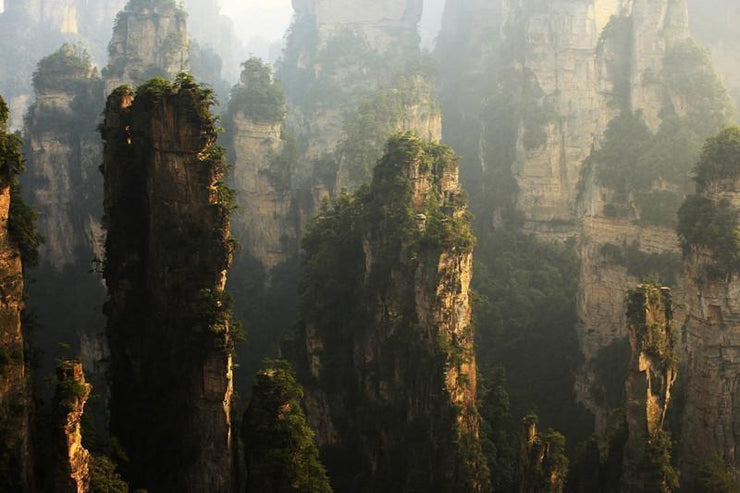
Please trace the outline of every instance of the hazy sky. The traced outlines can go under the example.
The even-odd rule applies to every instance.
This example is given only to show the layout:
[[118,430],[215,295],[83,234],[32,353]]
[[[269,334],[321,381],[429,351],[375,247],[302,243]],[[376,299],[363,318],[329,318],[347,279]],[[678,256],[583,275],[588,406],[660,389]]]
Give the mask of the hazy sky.
[[[293,12],[290,0],[220,0],[221,12],[233,18],[239,36],[248,46],[253,38],[261,38],[269,42],[280,40],[283,36],[290,24]],[[425,0],[425,10],[422,25],[423,45],[430,48],[439,26],[445,0]]]
[[291,21],[293,12],[290,0],[220,0],[222,14],[230,16],[234,20],[238,36],[247,43],[253,38],[262,38],[268,41],[281,40]]

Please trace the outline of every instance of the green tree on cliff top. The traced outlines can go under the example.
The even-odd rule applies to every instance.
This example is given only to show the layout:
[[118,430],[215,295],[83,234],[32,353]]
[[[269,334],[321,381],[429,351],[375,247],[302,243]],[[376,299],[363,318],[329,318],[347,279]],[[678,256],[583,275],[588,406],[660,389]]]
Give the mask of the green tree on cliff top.
[[300,402],[303,397],[303,390],[297,382],[291,364],[282,360],[265,360],[263,367],[258,373],[249,407],[244,417],[242,437],[244,443],[246,467],[248,472],[247,491],[266,493],[299,492],[304,493],[328,493],[332,491],[324,468],[319,459],[318,449],[313,440],[314,434],[307,424]]

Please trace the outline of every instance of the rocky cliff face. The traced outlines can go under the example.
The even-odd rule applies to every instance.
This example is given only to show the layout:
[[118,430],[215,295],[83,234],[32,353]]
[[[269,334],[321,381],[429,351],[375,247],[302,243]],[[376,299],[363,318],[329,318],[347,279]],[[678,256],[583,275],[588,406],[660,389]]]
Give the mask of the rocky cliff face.
[[86,381],[81,363],[77,361],[64,361],[57,366],[56,396],[55,394],[57,435],[55,439],[56,452],[55,465],[54,491],[61,493],[85,493],[90,491],[90,453],[82,446],[81,421],[86,402],[90,396],[92,388]]
[[292,182],[293,163],[287,155],[289,143],[283,137],[283,121],[285,114],[285,98],[281,88],[272,78],[271,69],[254,57],[245,63],[240,84],[233,89],[227,117],[230,145],[234,161],[233,183],[237,197],[244,210],[237,210],[231,225],[238,241],[243,245],[243,254],[255,258],[268,272],[297,253],[297,232],[291,218],[293,197]]
[[628,436],[624,451],[623,484],[626,491],[654,491],[666,482],[661,474],[651,474],[645,470],[645,465],[658,458],[647,456],[656,452],[655,446],[664,434],[664,425],[671,398],[671,392],[677,376],[677,338],[674,332],[671,294],[669,288],[645,284],[628,293],[627,310],[629,341],[632,355],[625,384],[626,404],[625,411]]
[[33,195],[32,201],[40,213],[40,230],[47,240],[40,252],[43,266],[59,271],[78,260],[78,254],[89,261],[94,255],[98,242],[96,237],[100,235],[99,216],[95,210],[87,210],[96,200],[86,197],[98,185],[102,185],[96,162],[101,150],[95,130],[96,106],[102,99],[102,87],[99,76],[92,66],[87,53],[78,51],[66,44],[58,51],[40,62],[35,79],[35,100],[26,118],[25,133],[29,148],[29,173],[26,179]]
[[714,460],[729,471],[736,483],[740,466],[737,449],[740,438],[737,433],[738,405],[740,395],[737,383],[740,370],[738,363],[738,289],[740,285],[734,260],[738,245],[731,239],[737,225],[738,200],[740,188],[736,169],[740,154],[737,147],[740,131],[734,127],[709,140],[699,163],[697,194],[688,198],[681,209],[679,230],[684,248],[684,275],[686,314],[683,336],[686,344],[686,403],[683,418],[680,458],[686,487],[693,487],[699,472]]
[[470,284],[472,261],[472,238],[457,176],[457,162],[449,150],[407,135],[391,139],[375,173],[370,189],[321,212],[305,240],[304,283],[302,289],[301,328],[298,342],[304,362],[309,423],[317,430],[317,438],[335,488],[342,491],[437,489],[453,491],[481,491],[487,488],[487,472],[480,455],[476,391],[476,367],[470,318]]
[[[468,55],[452,65],[458,68],[447,84],[448,90],[455,92],[454,79],[472,82],[475,90],[487,74],[489,86],[498,84],[503,91],[513,89],[508,84],[517,80],[518,92],[509,103],[522,105],[513,113],[515,124],[507,144],[512,148],[510,167],[519,188],[516,201],[531,230],[556,236],[572,234],[577,223],[576,204],[583,165],[594,147],[598,145],[609,121],[617,115],[622,101],[633,111],[641,111],[650,124],[658,125],[657,117],[664,104],[664,85],[659,81],[663,59],[669,46],[689,39],[686,6],[680,1],[667,0],[662,2],[602,0],[583,2],[568,1],[543,4],[471,0],[448,5],[440,39],[439,53],[443,58],[461,49]],[[474,132],[485,139],[486,127],[496,124],[485,119]],[[485,169],[495,165],[481,152],[479,166]]]
[[[54,372],[53,356],[61,343],[70,345],[88,370],[88,376],[104,398],[106,345],[101,333],[105,323],[101,308],[105,298],[105,289],[99,271],[103,257],[102,204],[102,177],[99,170],[102,147],[95,129],[103,99],[103,84],[87,53],[69,45],[65,45],[57,51],[40,61],[34,76],[35,100],[26,117],[24,129],[28,170],[22,181],[26,200],[39,212],[38,227],[45,240],[39,251],[39,264],[33,275],[35,281],[28,286],[29,308],[36,314],[38,323],[46,329],[38,332],[33,346],[47,356],[39,361],[38,375],[48,375]],[[89,409],[102,425],[106,404],[105,398],[95,400]]]
[[[547,241],[576,237],[581,263],[577,308],[579,342],[586,361],[576,383],[577,396],[596,416],[596,429],[603,433],[609,416],[598,394],[605,394],[596,374],[606,348],[626,339],[622,293],[648,275],[656,275],[665,283],[677,284],[680,249],[673,230],[676,212],[687,189],[687,177],[703,140],[728,121],[727,98],[706,56],[689,38],[687,9],[683,0],[645,1],[529,2],[469,1],[448,5],[440,39],[439,57],[461,52],[469,54],[443,76],[443,105],[446,121],[445,136],[461,153],[472,156],[463,175],[473,198],[475,214],[489,227],[501,227],[513,216],[524,220],[524,229]],[[463,94],[471,88],[479,93],[478,98]],[[695,78],[704,82],[694,85],[685,82]],[[678,301],[681,297],[680,287],[673,292]],[[487,93],[487,105],[478,110]]]
[[380,1],[358,0],[351,5],[335,0],[293,0],[293,5],[297,18],[297,22],[311,23],[318,34],[319,45],[325,45],[332,36],[344,30],[360,31],[375,49],[381,51],[402,49],[407,46],[418,44],[418,35],[417,26],[421,17],[423,4],[422,0],[405,0],[401,1],[385,0]]
[[13,121],[11,126],[19,130],[23,124],[22,118],[33,99],[31,78],[37,63],[40,59],[58,48],[64,42],[83,44],[98,64],[103,64],[115,13],[124,6],[125,0],[100,0],[92,3],[87,0],[7,0],[5,4],[5,11],[0,14],[0,45],[5,55],[0,63],[2,67],[0,71],[0,91],[7,95],[10,106],[17,117]]
[[[413,81],[421,76],[417,27],[420,18],[422,2],[418,0],[373,2],[362,0],[341,6],[334,2],[303,0],[293,2],[296,15],[277,75],[285,85],[290,110],[288,126],[300,136],[308,139],[307,161],[311,164],[298,172],[308,182],[300,187],[310,191],[316,208],[327,194],[338,192],[343,188],[352,189],[370,179],[369,167],[381,156],[383,142],[393,130],[413,130],[426,137],[430,133],[439,134],[440,114],[426,84]],[[363,136],[348,135],[364,116],[370,137],[362,141],[367,147],[365,161],[352,165],[366,167],[359,179],[347,175],[343,142],[348,138],[361,141]],[[380,112],[373,121],[367,118],[370,107]],[[396,106],[389,104],[393,98],[392,91],[397,91]],[[363,113],[362,103],[370,100],[374,103],[366,105]]]
[[149,0],[142,2],[129,2],[116,18],[113,35],[109,45],[109,56],[108,65],[104,71],[106,94],[110,94],[119,85],[136,85],[156,76],[171,78],[177,74],[188,70],[189,66],[188,54],[187,15],[174,1],[158,1]]
[[54,31],[65,33],[78,33],[78,0],[67,0],[51,2],[42,0],[8,0],[6,3],[6,12],[11,13],[23,14],[32,22],[36,24],[41,24]]
[[107,332],[111,350],[111,433],[118,438],[132,461],[124,473],[133,486],[155,491],[229,491],[231,460],[232,334],[228,302],[224,287],[233,247],[229,234],[229,194],[222,184],[224,168],[223,155],[215,145],[216,127],[209,110],[211,94],[183,75],[173,85],[157,80],[139,88],[136,94],[122,87],[108,98],[103,128],[106,225],[107,229],[105,275],[109,296],[105,311],[108,317]]
[[18,194],[13,192],[15,176],[23,168],[22,143],[16,136],[8,133],[8,108],[0,96],[0,174],[0,264],[0,286],[2,305],[0,314],[0,489],[11,491],[24,491],[31,486],[30,424],[31,396],[25,344],[21,320],[23,308],[23,275],[19,243],[13,227],[18,225],[11,216]]

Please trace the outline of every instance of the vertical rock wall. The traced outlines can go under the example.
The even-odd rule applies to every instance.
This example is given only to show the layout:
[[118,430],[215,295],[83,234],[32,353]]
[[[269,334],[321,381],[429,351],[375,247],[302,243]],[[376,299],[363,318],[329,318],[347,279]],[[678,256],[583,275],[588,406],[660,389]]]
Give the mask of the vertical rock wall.
[[9,112],[4,100],[0,97],[0,183],[0,294],[0,371],[0,489],[11,491],[23,491],[31,486],[30,420],[31,406],[30,383],[21,318],[23,307],[23,272],[19,247],[9,228],[9,221],[13,198],[11,189],[15,174],[22,168],[21,141],[7,131]]
[[103,73],[105,80],[105,93],[109,94],[118,86],[127,84],[136,85],[156,76],[170,78],[179,73],[187,71],[189,67],[188,52],[187,15],[175,2],[129,2],[116,18],[113,35],[109,45],[109,62]]
[[172,85],[156,81],[138,89],[136,99],[130,90],[120,88],[109,97],[103,127],[106,225],[107,229],[105,277],[110,297],[105,309],[108,319],[107,330],[111,353],[111,433],[118,439],[132,461],[124,472],[132,486],[157,491],[227,492],[230,488],[231,456],[232,338],[228,301],[224,288],[233,247],[229,234],[227,192],[222,185],[224,166],[222,155],[215,146],[216,128],[209,109],[211,96],[185,76]]
[[63,361],[58,365],[57,370],[56,392],[54,400],[56,417],[57,434],[55,438],[55,466],[54,493],[86,493],[90,491],[90,453],[83,447],[81,421],[86,403],[90,396],[92,388],[86,381],[81,362],[76,361]]
[[[99,170],[102,147],[95,129],[103,99],[103,84],[87,53],[65,44],[61,49],[43,59],[37,68],[35,79],[35,100],[26,117],[24,131],[27,141],[28,172],[22,180],[28,200],[39,213],[38,228],[46,240],[39,250],[39,267],[34,276],[35,282],[29,288],[30,305],[36,312],[43,327],[52,328],[36,340],[37,347],[47,354],[53,354],[59,343],[70,344],[83,358],[83,362],[94,381],[103,377],[100,365],[105,355],[105,345],[101,334],[104,321],[100,308],[105,298],[102,280],[97,272],[103,258],[102,203],[102,177]],[[54,370],[49,361],[40,372],[45,375]]]
[[[577,398],[596,415],[596,431],[604,433],[610,413],[598,397],[603,391],[597,377],[600,353],[626,339],[622,293],[655,271],[637,268],[640,259],[660,268],[663,282],[677,282],[680,250],[673,228],[675,212],[688,184],[687,176],[701,141],[727,121],[723,117],[699,130],[691,125],[705,120],[698,114],[715,103],[724,105],[721,86],[714,100],[704,100],[682,81],[703,79],[703,87],[716,87],[716,77],[690,40],[687,8],[684,0],[512,2],[472,0],[448,3],[437,52],[442,64],[464,52],[442,79],[446,139],[468,158],[464,174],[477,216],[495,228],[501,226],[509,206],[524,218],[524,230],[546,241],[576,238],[581,261],[578,300],[578,339],[586,361],[575,382]],[[658,153],[649,156],[654,170],[642,177],[646,190],[620,190],[605,183],[595,159],[610,124],[627,114],[635,114],[646,123],[645,134],[668,134],[679,124],[691,129],[672,137],[662,154],[673,152],[674,169],[666,173]],[[671,210],[661,222],[649,217],[643,199],[671,200]],[[677,285],[673,294],[681,306],[682,289]],[[629,167],[647,166],[636,159]],[[614,211],[615,202],[623,209]]]
[[[735,261],[737,243],[718,243],[720,238],[733,238],[736,233],[738,212],[740,204],[740,184],[736,170],[740,156],[737,145],[740,132],[737,128],[730,128],[708,142],[699,165],[697,195],[688,198],[681,210],[680,230],[684,246],[684,276],[686,313],[683,336],[686,342],[686,403],[683,418],[680,462],[686,478],[684,485],[692,487],[698,471],[715,461],[727,468],[731,476],[737,481],[740,469],[738,422],[740,418],[740,318],[740,282]],[[705,210],[704,216],[696,213]]]
[[476,408],[476,373],[469,289],[472,270],[472,242],[465,204],[459,188],[456,161],[450,150],[407,135],[390,139],[384,158],[378,163],[371,188],[319,214],[303,245],[306,251],[299,346],[305,362],[308,421],[315,429],[335,489],[345,491],[409,491],[417,488],[450,491],[486,491],[488,482],[486,467],[480,455],[478,414]]
[[625,410],[628,435],[624,451],[623,482],[625,491],[654,491],[660,487],[645,469],[645,465],[655,458],[647,457],[651,452],[649,443],[658,441],[663,433],[666,416],[671,399],[671,392],[677,376],[677,341],[674,331],[671,293],[669,289],[655,285],[645,284],[628,293],[627,310],[629,340],[632,353],[625,385],[626,403]]

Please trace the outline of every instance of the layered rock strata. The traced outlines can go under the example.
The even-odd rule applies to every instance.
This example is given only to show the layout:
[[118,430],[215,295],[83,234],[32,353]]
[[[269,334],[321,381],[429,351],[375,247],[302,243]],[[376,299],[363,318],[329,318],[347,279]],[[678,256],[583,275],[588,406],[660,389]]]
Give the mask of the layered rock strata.
[[450,150],[406,135],[390,139],[384,157],[378,162],[370,188],[321,211],[304,242],[305,255],[298,351],[304,362],[307,412],[336,490],[345,491],[436,489],[448,491],[487,491],[487,471],[479,456],[479,420],[476,408],[476,366],[470,317],[470,287],[473,239],[469,229],[466,205],[459,188],[457,162]]
[[208,107],[213,103],[209,92],[198,87],[189,77],[181,76],[173,85],[155,80],[133,92],[122,86],[108,98],[102,133],[105,144],[104,153],[105,204],[107,237],[104,275],[110,296],[105,308],[111,356],[111,433],[116,436],[132,461],[123,472],[133,487],[157,491],[203,491],[224,492],[230,489],[231,454],[232,338],[228,301],[224,288],[233,248],[229,233],[229,191],[223,187],[224,155],[216,146],[216,125]]

